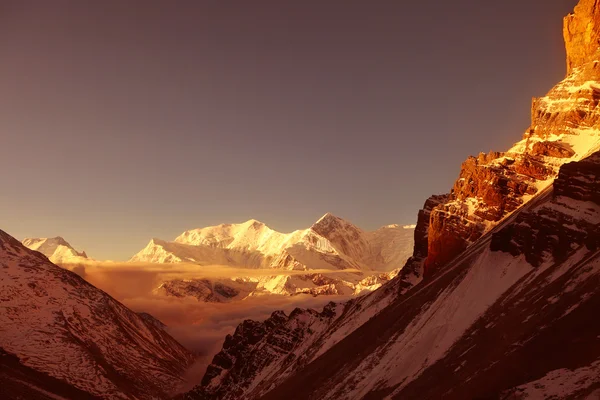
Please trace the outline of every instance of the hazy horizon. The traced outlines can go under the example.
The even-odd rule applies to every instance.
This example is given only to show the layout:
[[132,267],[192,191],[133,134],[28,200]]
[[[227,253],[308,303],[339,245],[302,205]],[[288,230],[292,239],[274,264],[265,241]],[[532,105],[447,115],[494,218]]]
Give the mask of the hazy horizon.
[[439,4],[376,4],[358,1],[240,2],[234,7],[215,2],[119,2],[83,3],[67,0],[50,3],[31,1],[0,1],[0,47],[2,51],[0,115],[4,123],[0,159],[5,181],[0,203],[4,211],[0,228],[19,238],[62,236],[75,247],[98,259],[126,260],[145,246],[152,237],[171,240],[187,229],[256,219],[283,233],[308,227],[328,211],[369,231],[388,224],[415,224],[418,209],[430,195],[449,191],[466,156],[506,148],[518,141],[529,124],[531,96],[542,96],[566,73],[561,32],[562,17],[571,11],[576,1],[511,0],[497,4],[468,0]]

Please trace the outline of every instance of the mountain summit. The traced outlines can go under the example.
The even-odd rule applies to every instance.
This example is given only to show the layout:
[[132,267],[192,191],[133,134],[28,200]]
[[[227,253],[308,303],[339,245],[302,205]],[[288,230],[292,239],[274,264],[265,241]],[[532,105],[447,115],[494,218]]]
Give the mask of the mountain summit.
[[89,258],[85,252],[80,252],[74,249],[66,240],[59,236],[52,238],[25,238],[22,242],[22,244],[31,249],[40,252],[50,259],[54,263],[59,264],[76,263]]
[[567,56],[567,66],[568,74],[573,73],[578,68],[584,67],[591,62],[596,62],[600,59],[599,55],[600,47],[600,18],[598,18],[600,11],[600,5],[597,0],[580,0],[578,4],[575,8],[575,12],[565,17],[564,24],[563,34],[566,46]]

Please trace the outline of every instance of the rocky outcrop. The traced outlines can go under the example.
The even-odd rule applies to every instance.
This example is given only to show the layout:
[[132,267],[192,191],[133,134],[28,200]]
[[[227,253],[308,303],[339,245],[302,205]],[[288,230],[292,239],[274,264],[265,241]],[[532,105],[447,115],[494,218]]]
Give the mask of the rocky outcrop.
[[600,46],[600,3],[596,0],[581,0],[573,13],[565,17],[563,34],[566,45],[567,55],[567,65],[568,73],[570,73],[576,68],[592,60],[598,60],[597,53]]
[[414,234],[414,246],[413,253],[399,273],[399,286],[400,292],[406,291],[422,280],[424,265],[428,252],[430,223],[432,210],[441,204],[445,203],[448,199],[448,195],[435,195],[428,198],[423,207],[418,214],[418,218]]
[[198,279],[177,279],[164,282],[152,292],[156,294],[181,298],[188,297],[196,298],[198,301],[214,303],[225,303],[247,296],[252,292],[256,290],[257,282],[248,282],[240,279],[220,280]]
[[555,195],[567,197],[580,201],[587,202],[592,202],[596,204],[600,204],[600,152],[597,152],[589,157],[579,162],[573,162],[562,166],[559,174],[553,185]]
[[553,200],[543,206],[519,214],[515,223],[508,226],[493,235],[491,245],[492,250],[508,252],[514,256],[524,255],[529,263],[537,267],[549,260],[556,262],[564,262],[572,252],[573,246],[584,244],[592,251],[600,247],[600,151],[583,160],[567,164],[561,167],[558,178],[553,183]]
[[459,177],[445,201],[437,205],[431,210],[427,238],[428,238],[427,251],[422,254],[426,257],[425,266],[425,275],[433,275],[435,271],[459,254],[482,235],[488,227],[499,221],[506,215],[515,210],[523,204],[525,196],[531,196],[537,192],[536,183],[540,180],[545,180],[552,176],[553,170],[544,163],[542,159],[526,154],[491,152],[474,157],[470,157],[463,163]]
[[569,158],[573,157],[576,153],[570,148],[571,147],[561,143],[553,142],[542,141],[534,143],[533,148],[532,146],[531,154],[537,157],[542,156],[546,156],[560,158]]
[[[236,400],[250,396],[257,396],[269,388],[267,382],[271,382],[287,369],[301,367],[310,360],[307,351],[315,341],[340,313],[335,303],[330,303],[320,312],[297,308],[288,315],[280,311],[274,312],[271,317],[263,322],[248,320],[239,325],[233,335],[227,335],[221,351],[215,355],[202,380],[201,384],[185,395],[183,399],[211,399]],[[262,381],[256,381],[258,374],[262,377]]]

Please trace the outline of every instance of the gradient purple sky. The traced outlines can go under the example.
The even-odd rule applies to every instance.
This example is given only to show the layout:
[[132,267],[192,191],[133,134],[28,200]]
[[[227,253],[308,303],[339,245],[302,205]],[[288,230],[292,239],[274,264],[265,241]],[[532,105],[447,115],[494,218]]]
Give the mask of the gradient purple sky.
[[95,258],[127,259],[154,237],[172,239],[186,229],[255,218],[282,232],[308,227],[325,212],[332,212],[368,230],[390,223],[415,223],[417,212],[429,195],[448,191],[458,174],[461,162],[470,154],[505,149],[518,140],[529,124],[531,96],[541,96],[565,75],[565,61],[562,38],[562,17],[572,10],[576,0],[347,1],[343,0],[265,1],[35,1],[0,1],[0,168],[2,172],[0,228],[18,237],[60,235]]

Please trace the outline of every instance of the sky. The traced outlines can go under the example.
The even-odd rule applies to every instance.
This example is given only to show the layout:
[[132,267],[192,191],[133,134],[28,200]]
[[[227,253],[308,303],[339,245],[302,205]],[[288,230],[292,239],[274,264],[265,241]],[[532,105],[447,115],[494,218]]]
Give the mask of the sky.
[[415,223],[418,210],[430,195],[449,191],[467,155],[510,148],[529,126],[531,97],[544,95],[566,72],[561,19],[575,6],[576,0],[435,1],[279,0],[80,1],[0,0],[0,168],[3,183],[0,192],[0,228],[19,238],[61,236],[96,259],[126,260],[145,246],[152,237],[171,240],[186,229],[257,219],[277,230],[287,232],[307,227],[328,211],[371,231],[382,225]]

